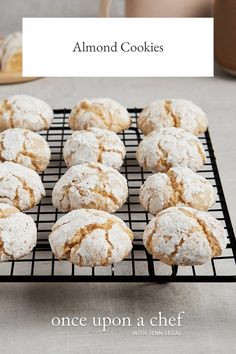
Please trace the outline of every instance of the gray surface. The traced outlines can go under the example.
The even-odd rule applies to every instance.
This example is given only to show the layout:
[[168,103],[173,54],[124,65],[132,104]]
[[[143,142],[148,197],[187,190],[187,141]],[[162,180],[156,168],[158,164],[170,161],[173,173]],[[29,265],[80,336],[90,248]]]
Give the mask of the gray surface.
[[[21,17],[88,17],[97,17],[99,14],[99,6],[100,0],[61,0],[59,1],[47,0],[0,0],[0,33],[8,33],[21,29]],[[124,12],[124,0],[114,0],[111,9],[111,15],[116,17],[123,16]]]
[[[105,284],[1,284],[0,297],[0,335],[1,353],[118,353],[122,352],[131,353],[154,353],[158,352],[169,353],[227,353],[236,351],[235,327],[236,321],[236,288],[234,284]],[[142,106],[155,98],[168,97],[183,97],[199,104],[208,114],[212,138],[223,184],[234,227],[236,226],[236,197],[236,145],[235,141],[236,121],[236,80],[219,73],[217,77],[210,79],[182,79],[178,78],[164,79],[127,79],[85,79],[42,79],[31,83],[0,87],[0,97],[17,93],[25,93],[35,95],[49,102],[54,108],[71,107],[77,99],[84,97],[103,96],[113,97],[127,106]],[[130,316],[132,320],[139,316],[147,318],[154,316],[160,310],[167,316],[182,311],[186,312],[184,324],[182,328],[183,335],[178,337],[133,336],[129,328],[111,328],[105,333],[101,333],[100,329],[89,326],[85,328],[53,328],[50,324],[51,316],[85,316],[89,319],[93,316]]]

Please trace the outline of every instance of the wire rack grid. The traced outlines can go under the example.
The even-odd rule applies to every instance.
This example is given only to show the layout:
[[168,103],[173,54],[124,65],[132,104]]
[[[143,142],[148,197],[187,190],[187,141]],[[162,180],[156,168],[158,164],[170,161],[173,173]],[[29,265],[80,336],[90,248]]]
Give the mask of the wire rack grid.
[[141,109],[134,108],[128,110],[132,118],[132,127],[119,135],[126,147],[127,154],[120,172],[127,178],[129,190],[129,196],[125,205],[115,214],[124,220],[134,233],[133,249],[129,257],[117,264],[111,266],[91,268],[75,266],[67,261],[60,261],[55,259],[51,251],[48,238],[52,226],[62,214],[52,206],[51,195],[53,187],[58,180],[66,172],[66,166],[63,159],[63,144],[72,133],[67,124],[67,120],[70,110],[64,109],[54,111],[54,120],[51,128],[42,134],[49,143],[52,154],[49,166],[41,175],[46,191],[46,196],[39,205],[27,212],[35,220],[38,231],[37,245],[30,254],[19,260],[0,264],[0,281],[17,282],[21,281],[28,282],[92,282],[96,281],[103,282],[231,282],[236,281],[236,241],[222,187],[209,132],[199,137],[206,151],[207,160],[203,168],[199,173],[212,182],[217,194],[217,201],[210,211],[215,217],[223,223],[228,235],[228,244],[226,249],[220,257],[213,258],[211,262],[201,266],[176,267],[170,267],[155,259],[147,253],[143,245],[142,236],[145,227],[151,219],[151,215],[145,212],[141,206],[138,199],[140,187],[150,173],[140,168],[135,157],[137,147],[142,138],[137,128],[137,118]]

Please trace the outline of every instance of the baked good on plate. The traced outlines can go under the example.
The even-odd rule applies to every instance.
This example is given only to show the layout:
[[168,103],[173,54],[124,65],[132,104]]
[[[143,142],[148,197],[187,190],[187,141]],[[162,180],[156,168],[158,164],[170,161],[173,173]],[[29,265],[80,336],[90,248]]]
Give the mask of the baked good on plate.
[[140,166],[147,170],[154,172],[167,172],[170,168],[178,165],[188,167],[194,171],[196,171],[202,167],[206,159],[204,149],[199,139],[195,136],[179,128],[164,128],[159,130],[161,131],[151,133],[142,140],[137,149],[136,156]]
[[207,211],[215,202],[216,197],[214,189],[210,182],[200,175],[194,172],[190,168],[178,166],[170,169],[165,173],[159,173],[148,176],[145,182],[140,189],[139,200],[144,209],[154,215],[169,207],[180,205],[185,205],[200,210]]
[[173,207],[165,210],[158,214],[147,226],[144,232],[143,238],[144,244],[148,252],[156,258],[169,265],[180,265],[184,266],[191,265],[200,265],[210,261],[212,257],[216,257],[221,255],[227,244],[227,238],[225,230],[222,224],[209,213],[186,207]]
[[20,73],[22,70],[22,33],[20,32],[17,32],[10,34],[3,39],[1,45],[1,53],[2,51],[1,60],[1,69],[3,72],[12,73]]
[[45,139],[40,135],[27,129],[15,128],[11,128],[13,129],[8,129],[0,133],[0,161],[10,161],[18,163],[24,166],[32,169],[38,172],[44,171],[48,166],[51,154],[49,146]]
[[105,129],[95,128],[90,128],[87,130],[77,131],[72,134],[65,143],[63,151],[64,159],[68,167],[79,164],[90,162],[99,162],[119,170],[123,162],[126,152],[125,147],[123,143],[118,136],[113,132]]
[[49,236],[49,241],[53,252],[56,258],[65,259],[79,266],[106,266],[110,264],[119,262],[123,259],[128,256],[132,248],[133,233],[120,218],[103,211],[91,209],[74,210],[63,216],[53,225],[51,234]]
[[6,203],[15,207],[22,211],[27,210],[33,207],[39,203],[41,199],[45,194],[45,190],[41,180],[38,174],[33,170],[16,163],[10,162],[4,162],[0,164],[0,203]]
[[31,216],[24,214],[14,207],[7,204],[0,203],[0,227],[1,231],[0,236],[0,262],[18,259],[26,255],[34,248],[36,244],[37,232],[36,226]]
[[53,119],[53,110],[48,104],[41,100],[37,98],[31,96],[25,95],[14,95],[4,99],[0,101],[0,132],[10,128],[23,128],[28,129],[34,131],[40,131],[49,129]]
[[171,127],[181,128],[195,135],[203,134],[207,129],[208,124],[206,115],[201,108],[194,104],[193,102],[181,99],[169,99],[167,100],[158,100],[151,103],[151,104],[144,108],[142,112],[141,112],[137,121],[139,129],[146,135],[153,131],[158,130],[162,128]]
[[52,201],[54,206],[60,210],[67,212],[76,209],[84,208],[104,210],[112,213],[118,210],[126,201],[128,194],[127,182],[124,176],[121,175],[117,170],[99,163],[89,163],[85,164],[77,165],[71,167],[59,180],[54,187],[52,194]]
[[92,99],[85,99],[81,100],[76,104],[71,113],[69,117],[68,124],[72,130],[85,130],[91,127],[96,127],[111,130],[117,133],[129,128],[131,124],[131,120],[128,112],[125,107],[113,100],[108,98],[96,98]]

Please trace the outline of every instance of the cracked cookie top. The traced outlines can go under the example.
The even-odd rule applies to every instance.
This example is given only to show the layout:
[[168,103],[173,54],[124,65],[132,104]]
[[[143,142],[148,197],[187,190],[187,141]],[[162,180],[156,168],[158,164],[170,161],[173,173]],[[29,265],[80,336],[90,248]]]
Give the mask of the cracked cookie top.
[[86,164],[76,165],[71,167],[59,180],[54,187],[52,194],[53,205],[60,210],[67,212],[76,209],[84,208],[104,210],[112,213],[118,210],[126,201],[128,194],[127,182],[124,176],[121,175],[117,170],[99,163],[88,163]]
[[215,202],[215,194],[213,186],[203,177],[186,167],[179,166],[169,169],[168,173],[160,173],[149,176],[141,188],[139,198],[141,204],[147,211],[154,215],[169,207],[180,205],[185,205],[200,210],[207,211]]
[[37,98],[31,96],[25,95],[16,95],[3,99],[0,103],[0,132],[10,128],[23,128],[28,129],[34,131],[40,131],[49,129],[53,119],[53,110],[48,104],[41,100]]
[[181,128],[195,135],[203,134],[207,129],[208,124],[206,115],[201,108],[194,104],[193,102],[181,99],[170,99],[168,100],[158,100],[151,103],[151,104],[144,108],[142,112],[141,112],[137,121],[139,129],[146,135],[153,131],[157,131],[162,128],[171,127]]
[[33,249],[36,244],[37,232],[36,226],[31,216],[24,214],[14,207],[9,205],[0,203],[0,230],[1,228],[0,237],[0,262],[11,260],[19,259],[27,254]]
[[91,127],[96,127],[104,129],[111,130],[117,133],[129,128],[131,124],[131,120],[128,112],[125,107],[113,100],[108,98],[96,98],[92,99],[84,99],[78,102],[73,109],[69,117],[68,124],[72,130],[85,130]]
[[9,72],[9,73],[13,72],[18,73],[22,71],[22,33],[20,32],[16,32],[11,34],[10,34],[4,38],[1,44],[2,53],[1,66],[1,70],[4,72]]
[[122,220],[115,216],[103,211],[88,209],[81,209],[72,211],[62,217],[53,225],[51,234],[49,236],[49,241],[53,252],[57,259],[65,259],[79,266],[106,266],[113,263],[116,263],[128,256],[132,248],[133,233]]
[[144,244],[149,253],[156,258],[169,265],[200,265],[205,263],[213,257],[220,256],[227,245],[227,237],[223,225],[209,213],[186,207],[171,207],[158,214],[147,226],[144,232],[143,238]]
[[0,164],[0,203],[6,203],[12,205],[20,210],[26,210],[30,209],[39,203],[41,199],[45,194],[45,190],[41,180],[38,174],[34,171],[21,165],[11,162],[4,162]]
[[188,167],[194,171],[196,171],[202,167],[206,159],[204,149],[199,139],[195,136],[179,128],[164,128],[157,132],[155,131],[151,133],[142,140],[137,149],[136,156],[140,166],[147,170],[154,172],[167,172],[171,167],[178,166]]
[[79,164],[90,162],[99,162],[119,170],[123,162],[126,153],[125,146],[117,135],[113,132],[105,129],[95,128],[90,128],[87,130],[85,130],[74,132],[70,138],[66,141],[63,152],[64,159],[68,167]]
[[32,169],[38,172],[41,172],[45,170],[49,162],[51,154],[49,146],[45,139],[42,136],[27,129],[14,128],[12,129],[8,129],[0,133],[0,161],[10,161],[15,162],[24,166]]

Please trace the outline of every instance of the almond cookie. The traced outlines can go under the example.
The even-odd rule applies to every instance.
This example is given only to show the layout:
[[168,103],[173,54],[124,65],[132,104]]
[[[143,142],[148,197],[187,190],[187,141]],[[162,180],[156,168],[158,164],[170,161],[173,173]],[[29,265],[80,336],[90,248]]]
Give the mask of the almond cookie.
[[207,211],[215,202],[216,197],[213,186],[203,177],[186,167],[180,167],[172,167],[167,173],[160,173],[149,176],[141,188],[139,198],[140,202],[144,209],[154,215],[169,207],[180,205],[185,205],[200,210]]
[[202,167],[206,159],[203,146],[197,137],[179,128],[164,128],[157,132],[152,132],[142,140],[137,149],[136,156],[140,166],[147,170],[154,172],[167,172],[170,168],[178,165],[188,167],[194,171],[196,171]]
[[92,267],[99,266],[105,266],[119,262],[123,259],[128,256],[132,248],[133,233],[121,219],[106,212],[92,209],[81,209],[72,211],[61,218],[55,223],[49,236],[49,241],[53,252],[56,258],[65,259],[79,266],[88,266]]
[[44,171],[48,166],[51,154],[50,149],[48,144],[42,136],[37,133],[31,131],[26,129],[13,128],[0,133],[0,161],[10,161],[18,163],[24,166],[32,169],[38,172]]
[[4,38],[1,44],[2,52],[1,69],[3,72],[14,73],[18,73],[22,71],[22,33],[20,32],[16,32],[9,35]]
[[0,132],[10,128],[23,128],[28,129],[34,131],[40,131],[49,129],[53,119],[53,111],[49,105],[41,100],[37,98],[31,96],[25,95],[16,95],[3,99],[0,103]]
[[115,101],[111,99],[107,98],[95,98],[93,99],[85,99],[78,102],[73,109],[69,117],[68,124],[72,130],[85,130],[91,127],[96,127],[104,129],[111,130],[117,133],[129,128],[131,124],[131,120],[128,112],[122,105]]
[[127,182],[124,176],[121,175],[117,170],[99,163],[87,163],[87,164],[72,166],[59,180],[54,187],[52,195],[52,201],[54,206],[60,210],[67,212],[76,209],[84,208],[104,210],[113,213],[119,209],[126,201],[128,194]]
[[162,128],[171,127],[181,128],[195,135],[203,134],[207,129],[208,124],[206,115],[201,108],[194,104],[193,102],[181,99],[172,99],[170,100],[160,100],[153,102],[149,105],[143,109],[139,116],[138,121],[137,119],[138,128],[146,135],[153,131],[157,131]]
[[6,203],[15,207],[22,211],[30,209],[39,203],[41,199],[45,194],[45,190],[40,178],[38,174],[34,171],[28,168],[18,164],[11,162],[4,162],[0,164],[0,203]]
[[99,162],[119,170],[123,162],[126,152],[124,145],[117,135],[113,132],[108,130],[97,128],[89,128],[88,130],[78,131],[73,133],[71,137],[66,141],[63,152],[65,161],[68,167],[79,164],[90,162]]
[[34,248],[36,244],[37,232],[36,226],[31,216],[24,214],[14,207],[9,205],[0,203],[0,227],[1,231],[0,236],[0,262],[18,259],[26,255]]
[[143,238],[145,246],[148,252],[156,258],[169,265],[180,265],[184,266],[191,265],[200,265],[210,261],[212,257],[216,257],[221,255],[227,244],[227,237],[223,225],[209,213],[186,207],[173,207],[165,210],[160,213],[154,218],[150,222],[145,229]]

